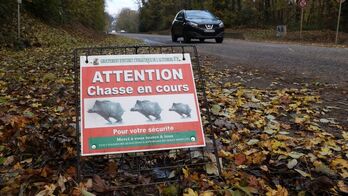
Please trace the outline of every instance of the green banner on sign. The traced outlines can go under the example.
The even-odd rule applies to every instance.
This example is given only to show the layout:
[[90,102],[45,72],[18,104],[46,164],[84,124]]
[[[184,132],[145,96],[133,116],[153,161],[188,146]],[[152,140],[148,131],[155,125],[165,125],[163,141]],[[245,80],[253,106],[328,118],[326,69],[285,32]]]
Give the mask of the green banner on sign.
[[187,131],[183,132],[177,132],[152,134],[134,135],[119,136],[107,137],[101,137],[89,138],[89,148],[95,150],[95,149],[116,148],[132,147],[141,146],[151,146],[165,144],[176,144],[194,142],[197,140],[196,131]]

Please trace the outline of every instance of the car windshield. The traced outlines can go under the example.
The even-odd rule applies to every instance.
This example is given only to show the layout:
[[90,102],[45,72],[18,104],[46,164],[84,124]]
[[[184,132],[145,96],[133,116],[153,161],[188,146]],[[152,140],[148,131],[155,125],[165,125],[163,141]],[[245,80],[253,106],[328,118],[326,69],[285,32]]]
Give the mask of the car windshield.
[[186,17],[189,19],[215,19],[215,17],[210,13],[206,11],[196,11],[192,10],[190,11],[186,11]]

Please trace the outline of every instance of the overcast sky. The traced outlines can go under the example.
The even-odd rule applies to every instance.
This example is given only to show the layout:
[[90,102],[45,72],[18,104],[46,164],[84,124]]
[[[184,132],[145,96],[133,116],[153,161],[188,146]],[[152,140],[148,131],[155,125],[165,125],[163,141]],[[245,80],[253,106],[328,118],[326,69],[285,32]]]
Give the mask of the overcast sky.
[[106,0],[106,10],[110,15],[114,16],[120,12],[122,8],[129,8],[133,10],[137,10],[138,9],[138,5],[135,2],[135,0]]

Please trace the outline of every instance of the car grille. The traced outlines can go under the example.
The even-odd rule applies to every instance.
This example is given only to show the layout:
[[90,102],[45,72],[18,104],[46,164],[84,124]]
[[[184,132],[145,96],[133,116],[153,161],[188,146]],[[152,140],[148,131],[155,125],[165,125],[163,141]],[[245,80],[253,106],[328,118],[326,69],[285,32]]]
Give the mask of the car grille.
[[[203,29],[207,29],[206,26],[206,24],[201,24],[200,23],[199,28]],[[213,29],[215,29],[219,27],[217,26],[219,25],[215,24],[213,25]]]

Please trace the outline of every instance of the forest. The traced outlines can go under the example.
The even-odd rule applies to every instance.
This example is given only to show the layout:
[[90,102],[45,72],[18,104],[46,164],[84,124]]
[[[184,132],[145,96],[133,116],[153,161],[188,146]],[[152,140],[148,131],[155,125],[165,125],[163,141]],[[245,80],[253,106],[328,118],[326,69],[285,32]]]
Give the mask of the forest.
[[[255,28],[266,28],[273,27],[277,25],[287,25],[289,30],[297,30],[300,22],[301,10],[296,0],[221,0],[217,1],[211,0],[168,0],[164,1],[160,0],[141,0],[141,7],[139,13],[139,30],[143,32],[149,31],[169,29],[172,21],[176,13],[182,9],[202,9],[209,10],[224,21],[226,27]],[[318,30],[329,29],[333,30],[336,28],[339,5],[336,0],[308,0],[307,5],[304,9],[304,30]],[[342,3],[341,29],[348,32],[348,3]]]
[[[105,5],[104,0],[95,0],[91,1],[87,0],[78,0],[80,1],[72,0],[22,0],[20,7],[23,23],[26,19],[25,14],[30,14],[39,18],[46,23],[55,26],[66,26],[70,25],[73,26],[78,23],[86,27],[100,32],[104,31],[107,26],[109,19],[108,15],[104,13]],[[0,39],[0,43],[5,42],[9,43],[16,40],[17,24],[17,0],[0,1]],[[24,32],[25,28],[20,30]]]

